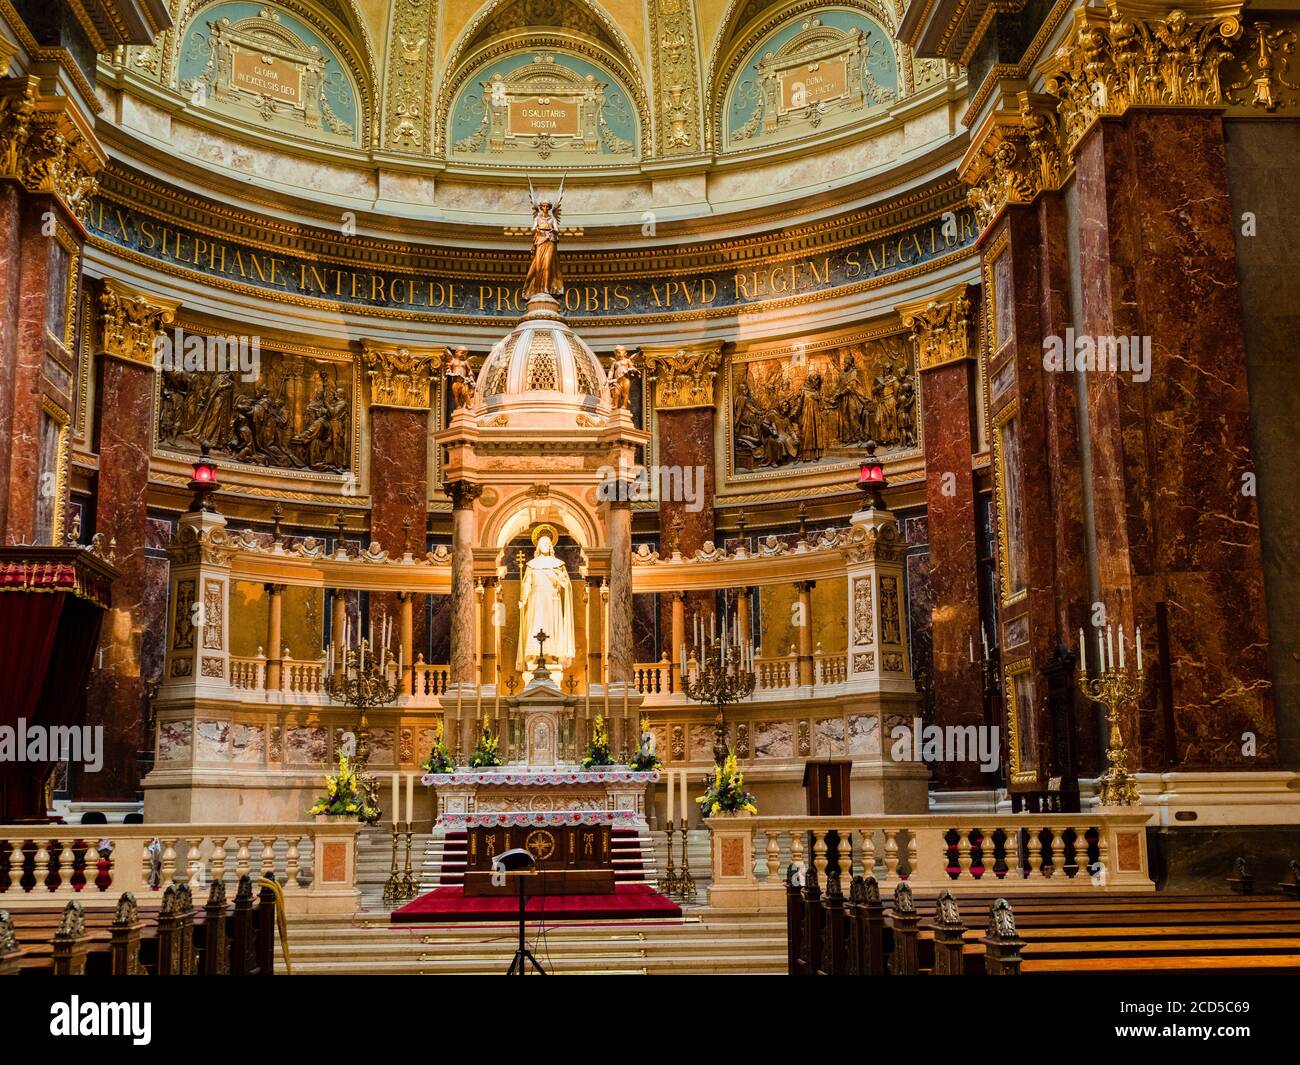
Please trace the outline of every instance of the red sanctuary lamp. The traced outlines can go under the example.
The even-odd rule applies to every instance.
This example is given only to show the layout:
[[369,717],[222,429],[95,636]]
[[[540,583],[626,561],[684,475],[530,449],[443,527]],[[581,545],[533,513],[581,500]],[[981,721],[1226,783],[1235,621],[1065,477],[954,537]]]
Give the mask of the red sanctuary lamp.
[[215,510],[210,498],[220,489],[216,463],[208,458],[209,446],[206,442],[201,445],[201,457],[192,463],[193,473],[187,488],[193,492],[192,510],[199,512],[211,512]]
[[867,499],[867,505],[873,509],[888,510],[881,493],[887,485],[882,461],[875,456],[876,443],[869,439],[866,444],[867,458],[861,463],[858,486]]

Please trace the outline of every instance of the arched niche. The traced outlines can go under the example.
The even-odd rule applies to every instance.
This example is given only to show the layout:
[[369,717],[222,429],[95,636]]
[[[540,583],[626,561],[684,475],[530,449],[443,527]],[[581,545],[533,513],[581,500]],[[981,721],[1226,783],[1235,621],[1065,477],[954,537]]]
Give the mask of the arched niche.
[[907,91],[900,46],[893,39],[894,20],[884,5],[867,0],[853,4],[800,3],[774,5],[755,15],[753,4],[731,9],[728,26],[714,54],[710,80],[712,138],[718,151],[724,153],[752,150],[793,141],[860,123],[898,100]]
[[271,134],[363,148],[370,142],[373,102],[370,73],[374,57],[368,41],[361,43],[368,60],[363,61],[351,33],[320,6],[295,0],[279,0],[275,3],[252,3],[241,0],[217,0],[213,3],[182,5],[170,45],[165,79],[189,100],[192,111],[206,109]]
[[442,69],[446,72],[438,89],[434,122],[434,154],[467,164],[490,160],[496,165],[510,165],[510,153],[492,153],[490,144],[481,145],[476,152],[453,150],[454,143],[474,134],[474,123],[489,119],[485,141],[491,137],[490,117],[471,103],[470,114],[456,114],[467,97],[488,93],[490,105],[492,73],[497,72],[504,77],[542,53],[551,53],[558,64],[605,83],[606,109],[610,109],[611,92],[626,100],[633,122],[610,132],[631,144],[629,152],[598,151],[573,153],[542,144],[542,151],[519,152],[519,165],[567,167],[583,165],[628,163],[649,156],[651,121],[646,90],[649,80],[624,32],[599,5],[586,0],[489,0],[465,25],[450,49]]
[[488,514],[481,533],[481,543],[490,544],[499,555],[516,539],[538,522],[551,522],[569,536],[584,554],[603,545],[603,528],[594,511],[579,500],[557,491],[540,497],[523,488],[518,494],[501,499]]

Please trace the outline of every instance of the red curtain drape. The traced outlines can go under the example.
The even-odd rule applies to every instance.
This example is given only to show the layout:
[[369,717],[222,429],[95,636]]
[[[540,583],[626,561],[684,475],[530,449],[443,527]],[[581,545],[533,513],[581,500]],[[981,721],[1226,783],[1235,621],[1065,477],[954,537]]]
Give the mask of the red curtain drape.
[[[61,619],[68,596],[61,593],[7,592],[0,595],[0,724],[18,729],[20,719],[30,725],[38,723],[38,709],[57,642]],[[39,802],[33,809],[31,793],[34,773],[40,773],[37,793],[45,778],[46,766],[35,766],[22,760],[23,751],[15,751],[15,759],[0,762],[0,820],[6,821],[41,816],[44,812]]]

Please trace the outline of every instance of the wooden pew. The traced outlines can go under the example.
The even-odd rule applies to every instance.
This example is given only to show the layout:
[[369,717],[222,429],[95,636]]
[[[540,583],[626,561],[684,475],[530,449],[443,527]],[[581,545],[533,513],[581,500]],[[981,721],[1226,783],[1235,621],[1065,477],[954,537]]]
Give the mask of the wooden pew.
[[888,969],[891,975],[918,975],[917,928],[919,920],[911,888],[905,881],[895,888],[890,914],[890,925],[893,935],[893,946]]
[[859,875],[852,878],[846,915],[848,926],[848,974],[853,975],[883,975],[885,971],[884,929],[883,910],[878,883],[873,875],[865,877]]

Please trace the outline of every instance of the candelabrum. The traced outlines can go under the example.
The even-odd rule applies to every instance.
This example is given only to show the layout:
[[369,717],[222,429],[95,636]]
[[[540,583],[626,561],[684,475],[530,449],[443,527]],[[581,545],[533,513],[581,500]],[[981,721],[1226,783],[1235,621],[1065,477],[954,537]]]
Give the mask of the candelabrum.
[[[697,889],[695,880],[689,869],[688,840],[688,830],[687,823],[684,819],[680,827],[681,837],[681,863],[677,879],[678,893],[676,897],[685,902],[694,903],[697,899]],[[671,854],[671,841],[669,850]]]
[[753,651],[749,644],[727,639],[727,627],[724,621],[722,639],[714,638],[697,625],[697,644],[689,662],[697,667],[690,671],[683,646],[681,668],[683,693],[692,700],[715,707],[715,734],[714,755],[716,764],[723,765],[729,750],[729,727],[726,717],[727,707],[751,695],[756,685]]
[[[414,897],[418,888],[413,875],[412,855],[413,835],[413,825],[408,820],[404,832],[396,821],[392,827],[392,844],[390,873],[383,888],[383,902],[389,906]],[[399,845],[403,835],[405,852],[404,870],[399,872]]]
[[368,733],[367,712],[376,707],[394,702],[400,693],[401,663],[397,660],[397,672],[390,682],[389,675],[393,660],[384,652],[377,656],[372,653],[369,640],[362,639],[355,648],[345,647],[341,662],[336,663],[332,646],[328,657],[324,682],[325,691],[332,699],[356,710],[358,714],[358,728],[356,761],[363,766],[368,758]]
[[1132,806],[1140,803],[1136,779],[1128,770],[1128,751],[1123,739],[1120,726],[1121,709],[1129,705],[1136,706],[1142,693],[1145,674],[1143,669],[1140,625],[1135,634],[1136,668],[1133,672],[1126,667],[1123,626],[1119,628],[1120,653],[1117,666],[1113,650],[1111,626],[1106,626],[1104,643],[1098,634],[1098,654],[1102,668],[1096,677],[1088,678],[1086,668],[1086,648],[1080,631],[1080,656],[1079,679],[1080,688],[1087,697],[1105,707],[1108,727],[1107,768],[1098,780],[1098,799],[1101,806]]
[[673,848],[674,838],[674,823],[670,820],[667,826],[667,868],[666,873],[660,884],[660,889],[663,894],[673,898],[677,897],[680,890],[680,880],[674,864]]

